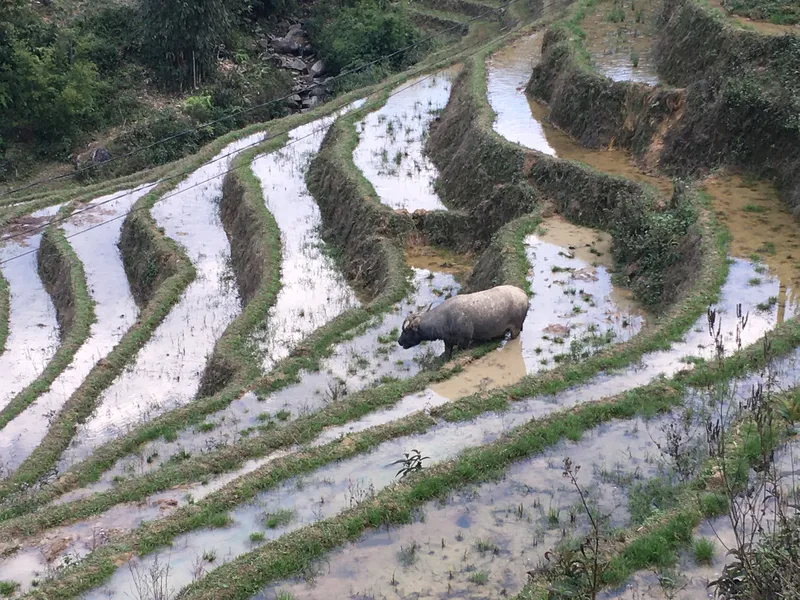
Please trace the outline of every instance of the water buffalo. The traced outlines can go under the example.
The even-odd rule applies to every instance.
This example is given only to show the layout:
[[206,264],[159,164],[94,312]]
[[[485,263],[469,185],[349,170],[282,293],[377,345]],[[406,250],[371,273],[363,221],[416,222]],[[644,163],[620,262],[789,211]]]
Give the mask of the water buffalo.
[[409,315],[404,322],[398,344],[405,349],[413,347],[424,341],[443,340],[445,344],[445,358],[450,359],[454,347],[467,348],[472,341],[481,342],[501,338],[509,333],[512,339],[518,337],[523,328],[524,321],[528,313],[529,301],[526,293],[519,288],[509,285],[502,285],[480,292],[458,295],[448,299],[435,308]]

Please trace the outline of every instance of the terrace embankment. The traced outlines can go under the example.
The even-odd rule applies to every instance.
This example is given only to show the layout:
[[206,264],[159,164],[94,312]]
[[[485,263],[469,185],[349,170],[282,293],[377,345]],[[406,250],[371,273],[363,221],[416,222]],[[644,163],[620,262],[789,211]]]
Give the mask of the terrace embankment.
[[668,82],[687,87],[687,102],[682,116],[663,138],[662,165],[677,173],[695,173],[723,165],[742,168],[775,181],[784,199],[796,213],[800,202],[800,122],[797,118],[797,108],[800,101],[800,35],[793,33],[777,36],[735,28],[714,9],[693,0],[665,0],[660,24],[661,33],[654,54],[659,72]]
[[492,118],[484,100],[486,87],[485,68],[481,59],[468,63],[454,84],[450,101],[432,132],[428,149],[441,174],[438,184],[439,192],[446,201],[472,215],[481,215],[485,239],[511,221],[539,209],[554,210],[576,224],[610,230],[614,239],[614,257],[639,301],[648,306],[663,306],[674,301],[684,293],[699,268],[700,237],[695,206],[682,186],[675,188],[671,198],[660,198],[654,188],[619,177],[608,175],[574,162],[556,158],[507,142],[491,129]]

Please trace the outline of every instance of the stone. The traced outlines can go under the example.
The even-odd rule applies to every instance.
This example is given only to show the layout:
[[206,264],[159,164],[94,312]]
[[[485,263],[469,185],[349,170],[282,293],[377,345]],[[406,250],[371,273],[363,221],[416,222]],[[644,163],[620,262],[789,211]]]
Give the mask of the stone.
[[315,96],[311,96],[311,97],[304,99],[302,104],[304,108],[310,109],[315,107],[322,103],[321,102],[320,98]]
[[320,59],[313,63],[313,64],[309,69],[310,74],[315,77],[322,75],[326,71],[326,66],[324,61]]
[[568,326],[561,324],[551,324],[544,328],[543,332],[549,335],[554,335],[561,338],[569,336],[570,330]]
[[274,50],[280,54],[294,54],[298,52],[300,48],[299,44],[293,40],[284,38],[276,38],[272,40],[272,46]]
[[111,160],[112,156],[109,150],[103,147],[98,147],[92,151],[90,159],[93,164],[99,164]]
[[269,49],[270,45],[270,41],[266,38],[262,38],[258,40],[258,46],[264,50],[265,50]]
[[328,90],[327,86],[318,84],[313,86],[309,91],[309,95],[316,97],[323,97],[329,94],[329,90]]
[[298,35],[304,35],[302,29],[302,25],[299,23],[295,23],[289,27],[288,31],[284,37],[287,38],[292,38]]
[[287,98],[286,103],[289,108],[293,109],[297,109],[301,108],[302,104],[302,98],[297,94],[293,94]]
[[298,58],[282,56],[280,58],[282,68],[289,69],[301,72],[306,72],[307,66],[303,61]]

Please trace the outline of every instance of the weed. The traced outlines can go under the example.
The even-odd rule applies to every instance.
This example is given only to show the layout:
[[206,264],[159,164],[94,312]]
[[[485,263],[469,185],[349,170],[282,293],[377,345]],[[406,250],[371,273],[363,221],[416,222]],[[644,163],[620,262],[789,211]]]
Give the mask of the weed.
[[766,212],[766,208],[760,205],[753,204],[748,202],[743,208],[744,212],[757,213],[761,213]]
[[278,411],[275,416],[279,421],[287,421],[291,416],[291,412],[287,410],[283,409],[279,411]]
[[265,539],[265,534],[262,532],[254,532],[250,534],[249,538],[251,542],[255,544],[263,542]]
[[294,517],[294,510],[288,509],[281,509],[271,513],[266,513],[264,516],[264,521],[266,526],[271,529],[288,524]]
[[197,431],[205,433],[212,431],[218,425],[213,422],[203,422],[197,426]]
[[423,461],[431,457],[422,456],[418,449],[412,449],[412,453],[404,453],[404,458],[389,464],[388,466],[392,466],[400,464],[404,466],[395,474],[403,479],[410,474],[421,471],[423,468]]
[[476,543],[476,547],[478,551],[482,554],[487,552],[491,552],[497,554],[499,551],[499,547],[495,544],[483,539],[479,539]]
[[761,302],[756,305],[757,310],[762,311],[770,310],[774,306],[777,304],[778,300],[776,296],[770,296],[766,302]]
[[693,545],[693,552],[695,561],[699,564],[704,565],[711,565],[715,551],[715,545],[712,539],[705,538],[697,538]]
[[416,562],[418,546],[416,542],[412,541],[411,545],[406,547],[401,546],[401,548],[398,554],[398,558],[401,564],[407,567],[412,565]]
[[215,550],[205,550],[202,555],[202,559],[206,562],[214,562],[217,558]]
[[748,280],[748,285],[752,287],[759,286],[762,282],[763,281],[759,278],[753,277]]
[[4,580],[0,582],[0,595],[5,596],[11,596],[15,591],[19,585],[19,584],[13,581]]
[[764,242],[756,251],[757,253],[764,254],[768,254],[772,255],[776,254],[776,245],[772,242]]
[[635,50],[631,52],[630,58],[633,68],[638,68],[639,62],[639,54]]
[[291,593],[287,591],[280,590],[276,592],[275,600],[296,600],[296,596],[295,596]]
[[558,508],[550,506],[552,507],[549,507],[547,516],[549,525],[552,527],[558,526],[560,518],[560,512]]
[[479,585],[485,585],[488,581],[488,573],[481,571],[476,571],[471,574],[469,578],[470,582]]

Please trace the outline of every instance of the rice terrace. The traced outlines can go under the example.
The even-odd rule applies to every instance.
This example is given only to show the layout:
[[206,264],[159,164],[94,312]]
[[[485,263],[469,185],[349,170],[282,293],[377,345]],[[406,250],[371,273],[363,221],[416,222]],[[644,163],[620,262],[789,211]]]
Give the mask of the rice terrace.
[[800,599],[800,7],[792,0],[114,0],[9,0],[0,10],[0,598],[161,600],[616,599]]

